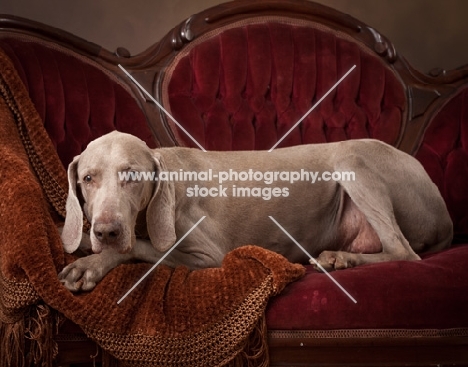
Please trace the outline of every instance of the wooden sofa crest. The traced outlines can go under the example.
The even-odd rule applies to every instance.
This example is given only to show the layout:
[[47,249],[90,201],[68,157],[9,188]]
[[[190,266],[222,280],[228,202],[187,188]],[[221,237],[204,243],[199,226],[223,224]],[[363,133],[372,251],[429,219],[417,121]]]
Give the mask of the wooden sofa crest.
[[[0,46],[11,59],[25,84],[64,165],[83,150],[88,142],[107,132],[116,129],[132,133],[147,141],[150,146],[195,146],[192,140],[146,95],[132,82],[118,65],[126,69],[198,141],[208,150],[250,150],[269,149],[355,64],[355,69],[279,146],[363,138],[380,139],[417,157],[440,189],[453,219],[455,232],[454,247],[441,253],[425,255],[419,263],[396,262],[372,265],[332,274],[359,300],[354,305],[322,275],[309,268],[304,278],[288,286],[284,292],[270,302],[266,315],[269,332],[270,362],[272,366],[347,366],[468,365],[468,279],[466,275],[468,222],[468,66],[453,70],[434,69],[428,74],[415,70],[397,51],[390,41],[375,29],[339,11],[308,1],[292,0],[246,1],[240,0],[213,7],[191,17],[177,26],[158,42],[140,54],[133,56],[122,47],[112,52],[58,29],[20,18],[4,15],[0,17]],[[58,347],[57,365],[78,365],[100,360],[99,348],[76,326],[66,322],[55,337]]]

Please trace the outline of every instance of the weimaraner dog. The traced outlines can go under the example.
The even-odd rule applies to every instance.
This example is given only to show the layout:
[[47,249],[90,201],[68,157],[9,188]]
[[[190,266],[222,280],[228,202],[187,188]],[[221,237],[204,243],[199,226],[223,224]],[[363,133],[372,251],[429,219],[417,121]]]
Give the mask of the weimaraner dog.
[[[304,145],[267,151],[205,152],[189,148],[164,148],[152,150],[140,139],[124,133],[113,132],[93,141],[80,156],[75,157],[68,169],[69,189],[66,220],[61,234],[65,250],[71,254],[81,246],[92,248],[93,254],[80,258],[63,269],[58,278],[71,291],[90,291],[111,269],[124,262],[141,260],[154,263],[202,218],[207,216],[164,260],[169,266],[184,265],[192,269],[219,266],[228,252],[242,245],[253,244],[278,252],[293,262],[308,262],[308,258],[269,217],[273,218],[327,270],[343,269],[365,264],[394,260],[418,260],[420,252],[442,250],[450,245],[453,229],[446,206],[438,190],[416,159],[384,143],[374,140],[353,140],[337,143]],[[82,233],[83,211],[91,224],[90,236]],[[139,179],[125,174],[137,174],[142,172],[155,173],[154,178]],[[354,173],[346,179],[336,179],[340,173]],[[184,173],[192,173],[191,179],[185,178]]]

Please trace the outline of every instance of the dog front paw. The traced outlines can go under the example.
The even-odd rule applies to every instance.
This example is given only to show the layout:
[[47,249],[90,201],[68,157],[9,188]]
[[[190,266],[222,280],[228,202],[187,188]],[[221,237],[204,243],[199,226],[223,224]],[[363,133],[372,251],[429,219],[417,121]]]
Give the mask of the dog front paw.
[[67,289],[73,292],[86,291],[90,291],[95,288],[96,284],[105,276],[102,264],[101,254],[94,254],[79,259],[65,267],[58,275],[60,281]]
[[352,267],[350,260],[347,255],[349,254],[344,252],[339,251],[335,252],[336,251],[324,251],[318,256],[316,264],[312,259],[310,262],[316,270],[323,272],[323,268],[326,271],[341,270],[346,269]]

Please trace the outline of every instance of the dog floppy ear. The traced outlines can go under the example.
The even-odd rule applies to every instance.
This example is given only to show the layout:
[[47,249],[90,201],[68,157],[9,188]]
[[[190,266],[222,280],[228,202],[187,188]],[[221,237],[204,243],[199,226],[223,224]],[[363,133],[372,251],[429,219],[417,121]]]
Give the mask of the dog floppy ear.
[[[165,180],[157,180],[152,197],[148,205],[146,215],[147,229],[152,244],[155,249],[162,252],[166,251],[176,242],[175,221],[175,197],[173,184]],[[158,175],[165,167],[163,157],[157,152],[154,152],[153,157]]]
[[76,156],[70,164],[68,168],[68,178],[69,188],[66,206],[66,215],[65,222],[61,236],[64,248],[67,253],[72,253],[78,249],[82,238],[83,214],[77,195],[76,187],[77,185],[77,167],[80,156]]

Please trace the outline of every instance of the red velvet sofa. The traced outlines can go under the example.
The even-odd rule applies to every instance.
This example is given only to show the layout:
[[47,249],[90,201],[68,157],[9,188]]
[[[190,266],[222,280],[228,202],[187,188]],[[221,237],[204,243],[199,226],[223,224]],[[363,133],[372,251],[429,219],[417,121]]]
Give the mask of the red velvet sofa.
[[[371,137],[382,140],[414,155],[424,166],[444,197],[453,220],[455,235],[453,247],[440,253],[423,255],[421,262],[393,262],[366,266],[333,273],[333,277],[348,290],[358,302],[354,304],[322,274],[309,267],[304,278],[288,286],[282,294],[271,301],[267,310],[271,366],[356,365],[468,365],[468,277],[465,269],[468,259],[468,66],[449,71],[436,69],[427,75],[416,70],[395,50],[391,42],[371,27],[345,14],[309,1],[275,0],[253,2],[242,0],[217,6],[187,19],[143,53],[132,57],[121,47],[113,53],[65,32],[37,23],[9,16],[0,18],[0,46],[10,57],[23,80],[65,167],[92,140],[115,129],[135,134],[152,146],[194,146],[193,142],[147,97],[129,79],[117,65],[122,64],[207,150],[255,150],[271,148],[308,109],[354,64],[355,69],[279,146],[285,146]],[[90,355],[96,354],[96,346],[76,327],[66,324],[56,337],[59,346],[58,365],[90,363]]]

